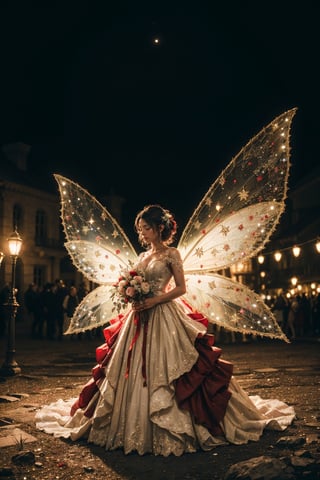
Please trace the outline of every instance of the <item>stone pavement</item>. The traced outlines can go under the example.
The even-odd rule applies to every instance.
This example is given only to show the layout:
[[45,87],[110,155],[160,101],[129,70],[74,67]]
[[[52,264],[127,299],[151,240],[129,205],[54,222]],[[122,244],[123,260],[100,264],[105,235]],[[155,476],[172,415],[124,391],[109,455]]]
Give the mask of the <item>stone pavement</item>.
[[[259,339],[246,343],[222,344],[223,357],[234,364],[234,373],[242,387],[251,395],[259,395],[266,398],[278,398],[295,407],[297,418],[292,427],[278,436],[290,451],[290,458],[298,452],[300,457],[312,458],[313,466],[310,470],[305,461],[299,464],[298,470],[304,478],[320,478],[318,473],[320,445],[320,415],[319,408],[320,386],[320,341],[316,338],[304,338],[290,344],[278,341]],[[91,369],[95,364],[95,348],[102,343],[102,337],[65,338],[61,341],[35,340],[19,334],[16,339],[16,359],[21,369],[21,374],[10,378],[0,378],[0,456],[14,445],[18,447],[19,442],[23,444],[25,449],[30,446],[36,446],[40,436],[47,435],[34,429],[34,412],[40,405],[61,398],[68,398],[76,395],[80,388],[90,377]],[[257,445],[226,447],[222,463],[215,465],[213,474],[212,465],[201,465],[202,473],[187,474],[184,470],[188,462],[182,465],[177,458],[169,460],[172,469],[179,468],[180,474],[162,476],[155,470],[152,474],[153,478],[196,479],[222,479],[221,473],[238,460],[252,458],[261,453],[261,441]],[[125,474],[110,473],[105,478],[120,479],[125,478],[136,479],[151,478],[147,466],[149,462],[158,460],[145,459],[145,468],[141,473],[141,464],[138,468],[132,456],[123,466]],[[193,468],[200,458],[203,464],[203,456],[211,461],[216,453],[204,454],[193,456]],[[269,447],[274,449],[275,437],[266,435]],[[0,339],[0,352],[5,352],[6,347],[5,339]],[[22,478],[52,478],[43,475]],[[121,464],[121,459],[118,453],[113,455]],[[109,459],[108,469],[113,460],[105,454],[104,457]],[[53,478],[72,478],[72,476],[51,477]],[[101,478],[93,475],[84,478]],[[290,478],[302,478],[298,475]]]

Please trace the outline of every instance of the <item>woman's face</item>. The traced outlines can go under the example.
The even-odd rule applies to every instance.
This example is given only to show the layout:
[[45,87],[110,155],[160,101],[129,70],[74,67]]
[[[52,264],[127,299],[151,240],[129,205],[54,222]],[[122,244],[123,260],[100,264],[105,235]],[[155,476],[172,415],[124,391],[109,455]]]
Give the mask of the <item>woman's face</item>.
[[143,242],[144,243],[150,245],[150,244],[155,242],[155,241],[159,240],[159,236],[155,228],[154,228],[143,219],[138,220],[138,231],[139,237]]

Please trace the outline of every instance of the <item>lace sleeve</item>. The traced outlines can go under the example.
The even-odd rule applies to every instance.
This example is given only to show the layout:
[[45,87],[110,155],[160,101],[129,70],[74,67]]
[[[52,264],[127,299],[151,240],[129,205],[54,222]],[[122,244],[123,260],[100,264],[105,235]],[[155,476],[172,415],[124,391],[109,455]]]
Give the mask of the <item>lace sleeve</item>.
[[169,265],[171,266],[171,265],[175,266],[178,270],[183,271],[183,264],[181,256],[179,251],[177,248],[171,247],[167,256],[167,260]]

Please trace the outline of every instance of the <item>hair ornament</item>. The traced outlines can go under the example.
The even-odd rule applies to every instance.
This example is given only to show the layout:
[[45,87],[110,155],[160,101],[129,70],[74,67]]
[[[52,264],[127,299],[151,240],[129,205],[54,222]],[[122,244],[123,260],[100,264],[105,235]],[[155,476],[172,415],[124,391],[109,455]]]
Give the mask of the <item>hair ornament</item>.
[[172,216],[170,213],[167,212],[163,214],[161,218],[163,222],[166,226],[168,228],[172,227],[171,226]]

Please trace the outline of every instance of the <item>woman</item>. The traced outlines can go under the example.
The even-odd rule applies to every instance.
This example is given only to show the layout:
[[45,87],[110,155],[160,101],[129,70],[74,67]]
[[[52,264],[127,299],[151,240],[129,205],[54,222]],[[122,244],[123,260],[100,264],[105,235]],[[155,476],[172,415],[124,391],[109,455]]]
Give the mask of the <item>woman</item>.
[[104,332],[106,343],[97,349],[98,364],[93,370],[93,377],[82,390],[78,398],[43,407],[36,415],[38,428],[54,435],[77,439],[85,436],[88,441],[109,450],[121,448],[127,454],[134,451],[141,455],[148,453],[166,456],[211,449],[224,443],[244,444],[251,440],[258,440],[266,426],[283,431],[295,418],[294,409],[277,400],[263,400],[259,397],[249,398],[232,376],[232,365],[220,358],[221,350],[213,345],[213,337],[207,333],[207,321],[199,314],[194,314],[180,298],[186,291],[184,272],[179,250],[171,246],[177,230],[176,222],[170,212],[158,205],[149,205],[139,212],[135,220],[135,226],[140,242],[146,249],[139,257],[135,270],[152,291],[133,302],[129,313],[123,316],[119,315]]

